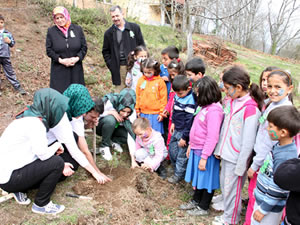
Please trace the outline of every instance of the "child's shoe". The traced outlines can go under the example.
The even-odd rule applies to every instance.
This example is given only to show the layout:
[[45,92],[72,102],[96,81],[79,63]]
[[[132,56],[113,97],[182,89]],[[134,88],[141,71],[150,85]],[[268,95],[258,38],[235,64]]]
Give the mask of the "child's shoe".
[[65,206],[63,205],[53,204],[51,200],[48,204],[42,207],[38,206],[34,203],[33,202],[32,208],[32,212],[40,214],[42,214],[55,215],[61,212],[65,209]]
[[13,192],[13,196],[17,203],[23,205],[28,205],[32,202],[31,201],[27,196],[26,193],[18,192],[14,193]]
[[163,179],[166,179],[167,177],[167,172],[164,166],[163,167],[162,163],[156,171],[158,175],[159,176]]
[[217,216],[215,217],[213,223],[212,221],[212,225],[231,225],[227,223],[226,223],[223,218],[223,215],[219,215],[221,216]]
[[169,183],[176,184],[178,183],[183,179],[175,175],[172,176],[167,179]]
[[208,210],[204,210],[202,209],[198,206],[195,208],[187,211],[188,214],[192,216],[203,216],[208,215]]
[[123,151],[122,146],[121,148],[120,144],[116,143],[113,142],[112,144],[112,148],[116,151],[120,153],[124,152]]
[[22,95],[26,95],[27,93],[21,86],[15,89],[15,90],[21,94]]
[[110,148],[106,146],[107,147],[100,147],[99,149],[99,153],[103,155],[102,156],[105,160],[110,161],[108,160],[112,160],[112,155],[110,151]]
[[224,211],[224,203],[222,199],[221,201],[213,203],[212,206],[213,209],[217,211]]
[[179,206],[179,209],[184,210],[190,210],[195,208],[199,205],[198,204],[196,201],[192,200],[187,203],[183,204]]
[[222,201],[223,201],[223,196],[224,195],[220,194],[215,196],[212,198],[212,203],[216,203]]

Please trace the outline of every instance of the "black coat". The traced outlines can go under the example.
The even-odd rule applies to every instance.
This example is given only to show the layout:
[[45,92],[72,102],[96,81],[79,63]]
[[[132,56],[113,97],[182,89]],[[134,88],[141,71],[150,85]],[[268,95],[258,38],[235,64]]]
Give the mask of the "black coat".
[[289,197],[288,197],[286,205],[286,214],[288,222],[293,225],[299,225],[300,223],[300,168],[300,159],[291,159],[282,163],[276,170],[274,176],[274,181],[277,185],[283,189],[291,191],[290,192]]
[[[102,53],[107,66],[112,74],[112,81],[114,85],[121,85],[120,70],[120,64],[119,45],[117,41],[117,32],[116,32],[118,28],[113,24],[104,34],[104,39]],[[130,52],[140,45],[145,45],[143,37],[140,28],[138,24],[132,23],[126,21],[125,25],[125,29],[122,33],[122,40],[124,44],[124,50],[126,58]]]
[[[68,30],[68,37],[67,39],[60,29],[59,31],[58,26],[53,26],[48,29],[46,41],[46,50],[47,54],[51,59],[50,87],[62,93],[67,89],[70,84],[76,83],[85,85],[84,78],[84,74],[83,69],[82,62],[87,52],[87,46],[85,38],[83,31],[81,27],[73,24],[71,24]],[[73,66],[67,67],[59,63],[58,60],[59,56],[61,59],[66,58],[75,57],[77,56],[81,59]]]

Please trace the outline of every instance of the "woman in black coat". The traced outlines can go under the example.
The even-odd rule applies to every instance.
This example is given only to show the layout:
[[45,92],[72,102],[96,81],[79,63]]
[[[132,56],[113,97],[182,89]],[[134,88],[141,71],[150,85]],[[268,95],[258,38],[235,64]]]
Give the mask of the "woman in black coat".
[[64,7],[59,6],[53,9],[53,18],[55,25],[49,28],[47,33],[46,44],[46,50],[47,54],[51,59],[50,87],[62,93],[67,89],[69,85],[75,83],[85,85],[84,78],[84,74],[83,69],[82,62],[87,52],[87,46],[85,38],[83,31],[81,27],[73,24],[71,22],[70,16],[68,12]]

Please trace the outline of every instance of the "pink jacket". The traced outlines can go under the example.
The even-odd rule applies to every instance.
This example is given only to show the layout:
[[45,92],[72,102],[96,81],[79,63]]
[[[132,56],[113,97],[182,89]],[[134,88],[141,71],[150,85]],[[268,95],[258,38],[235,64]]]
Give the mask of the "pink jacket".
[[[161,133],[152,129],[152,133],[150,137],[148,137],[146,141],[144,141],[137,136],[136,139],[136,151],[139,151],[139,149],[143,148],[147,150],[149,154],[149,156],[143,162],[151,166],[151,168],[155,171],[160,165],[160,164],[164,159],[167,155],[167,152],[163,137],[162,137]],[[150,154],[151,150],[150,151],[151,147],[154,151],[153,155]]]
[[202,149],[201,158],[206,159],[212,154],[219,139],[219,135],[224,115],[223,116],[223,111],[222,107],[220,103],[213,103],[213,104],[203,107],[200,111],[195,117],[193,123],[190,133],[190,143],[191,149],[198,149],[196,150]]

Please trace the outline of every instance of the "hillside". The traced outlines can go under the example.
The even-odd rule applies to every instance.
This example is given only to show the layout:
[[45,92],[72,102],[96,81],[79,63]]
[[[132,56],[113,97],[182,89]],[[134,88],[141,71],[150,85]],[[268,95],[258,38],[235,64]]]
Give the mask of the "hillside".
[[[10,50],[12,54],[11,59],[18,78],[29,95],[25,96],[21,96],[16,93],[6,79],[2,71],[0,75],[2,82],[2,95],[0,98],[1,105],[0,112],[0,134],[13,117],[13,115],[22,109],[26,104],[30,104],[33,94],[38,88],[49,87],[50,60],[45,54],[45,39],[47,30],[53,23],[51,17],[51,11],[54,5],[53,3],[46,3],[42,0],[33,0],[27,2],[34,2],[39,4],[26,3],[26,1],[19,1],[18,5],[14,0],[10,0],[6,2],[5,8],[0,8],[0,12],[6,19],[6,26],[13,34],[16,41],[16,46]],[[81,25],[85,31],[89,49],[87,56],[84,61],[85,77],[87,85],[92,94],[101,96],[108,92],[113,91],[109,72],[106,68],[101,53],[102,40],[104,31],[111,25],[109,17],[101,9],[93,10],[83,10],[71,8],[72,21]],[[300,80],[300,76],[298,72],[300,68],[299,62],[284,59],[248,49],[234,44],[221,41],[237,53],[237,58],[236,63],[240,63],[246,67],[250,74],[253,82],[257,82],[260,72],[267,66],[274,65],[291,71],[293,76],[296,80]],[[155,27],[141,24],[141,26],[150,54],[159,59],[161,50],[165,47],[172,44],[178,46],[180,50],[184,49],[185,43],[179,34],[166,27]],[[207,74],[217,77],[217,75],[226,65],[219,67],[208,65],[208,70]],[[194,38],[203,42],[206,40],[211,40],[211,37],[195,35]],[[185,62],[186,56],[183,51],[181,57]],[[299,106],[299,95],[296,99],[297,106]]]
[[[82,169],[66,181],[59,184],[53,196],[54,202],[66,205],[66,210],[59,216],[50,218],[32,214],[29,207],[20,206],[13,200],[0,204],[0,215],[2,224],[151,224],[208,224],[215,215],[220,215],[220,213],[213,211],[210,216],[204,218],[192,218],[177,209],[178,205],[189,200],[191,187],[183,182],[178,185],[173,186],[162,180],[155,175],[138,170],[130,171],[130,160],[127,153],[115,155],[113,162],[108,163],[98,156],[96,161],[100,169],[115,179],[108,185],[97,185],[93,179]],[[11,59],[18,78],[29,95],[23,96],[16,93],[6,79],[3,73],[0,73],[2,93],[0,97],[0,134],[13,119],[15,114],[31,103],[35,91],[49,85],[50,61],[46,54],[45,43],[47,28],[52,26],[51,11],[54,5],[43,0],[7,0],[5,5],[1,5],[0,12],[6,19],[6,28],[13,33],[16,43],[15,47],[11,49]],[[102,40],[104,31],[111,25],[110,19],[102,9],[84,10],[69,8],[73,22],[81,25],[84,29],[88,43],[88,53],[84,61],[85,77],[88,88],[93,95],[101,96],[113,90],[110,74],[105,66],[101,53]],[[273,65],[281,68],[290,70],[294,78],[299,81],[300,63],[255,51],[219,40],[218,41],[236,53],[236,63],[244,65],[250,73],[252,82],[257,82],[261,71],[267,66]],[[140,24],[150,54],[159,59],[161,50],[169,45],[176,45],[182,52],[180,56],[186,62],[185,43],[180,34],[167,27],[157,27]],[[66,192],[73,192],[94,197],[94,200],[88,201],[69,198],[65,197]],[[224,64],[220,67],[209,64],[206,74],[216,77],[226,65]],[[201,35],[194,35],[194,39],[204,44],[209,42],[214,38]],[[296,97],[296,105],[300,106],[299,93]],[[29,197],[33,199],[35,191],[29,192]]]

